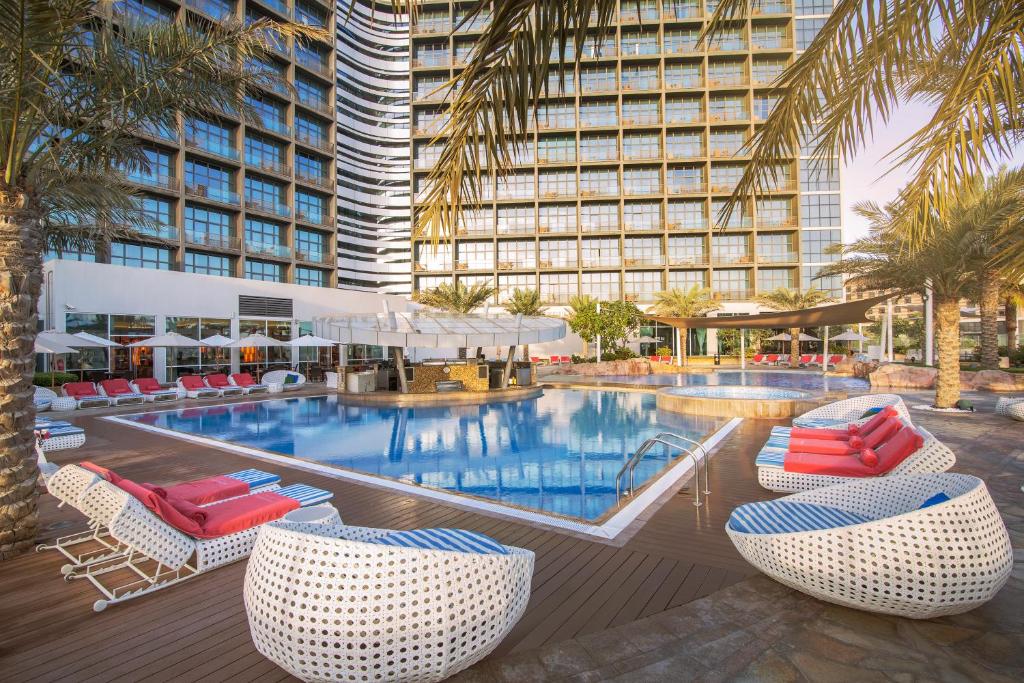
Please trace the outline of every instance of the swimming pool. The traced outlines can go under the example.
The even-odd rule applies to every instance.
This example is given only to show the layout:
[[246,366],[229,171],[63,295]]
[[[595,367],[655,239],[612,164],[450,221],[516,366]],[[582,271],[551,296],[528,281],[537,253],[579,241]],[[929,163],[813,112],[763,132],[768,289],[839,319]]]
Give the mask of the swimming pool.
[[818,393],[828,391],[866,391],[870,389],[870,382],[861,378],[828,376],[807,372],[791,372],[783,370],[767,371],[726,371],[701,373],[657,374],[633,376],[626,375],[602,376],[594,378],[602,381],[667,386],[759,386],[808,391]]
[[[670,431],[701,441],[727,423],[727,419],[659,412],[652,393],[594,390],[546,389],[542,396],[511,403],[464,406],[399,408],[358,406],[339,402],[336,396],[292,398],[123,416],[119,420],[253,448],[336,468],[493,501],[506,505],[593,522],[600,519],[616,505],[615,478],[623,464],[645,439],[661,431]],[[670,463],[668,454],[654,448],[635,470],[637,487],[663,471]]]

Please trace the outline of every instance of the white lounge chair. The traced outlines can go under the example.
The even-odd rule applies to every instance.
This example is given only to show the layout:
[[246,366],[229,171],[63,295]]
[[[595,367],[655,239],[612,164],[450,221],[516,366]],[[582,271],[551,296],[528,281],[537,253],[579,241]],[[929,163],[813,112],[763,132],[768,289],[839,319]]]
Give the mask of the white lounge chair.
[[907,422],[911,422],[909,411],[901,397],[895,394],[867,394],[839,401],[813,409],[793,419],[793,425],[799,427],[836,427],[849,424],[856,424],[867,420],[871,417],[863,415],[870,409],[880,409],[890,405],[894,407],[903,419]]
[[965,612],[990,600],[1008,580],[1013,567],[1013,550],[1006,527],[983,481],[965,474],[935,473],[860,480],[736,508],[725,529],[743,558],[773,579],[816,598],[852,608],[918,619],[924,619]]
[[96,407],[108,407],[113,403],[112,399],[100,394],[96,385],[92,382],[73,382],[62,385],[62,391],[65,397],[74,400],[77,408],[82,409]]
[[305,681],[441,681],[468,667],[492,652],[520,619],[529,601],[535,554],[528,550],[504,546],[505,554],[388,546],[379,542],[393,531],[327,524],[303,529],[275,522],[262,528],[245,572],[244,597],[252,637],[258,651],[290,673]]
[[[200,574],[247,557],[251,551],[260,527],[256,526],[214,538],[196,538],[176,529],[152,512],[137,498],[107,481],[99,480],[86,489],[80,500],[81,510],[98,524],[106,527],[110,535],[124,550],[121,554],[77,568],[65,576],[68,580],[87,579],[105,596],[94,603],[93,609],[98,612],[110,605],[119,603],[181,583]],[[330,492],[300,484],[279,488],[274,493],[296,500],[303,507],[320,505],[334,496]],[[111,586],[106,585],[103,577],[123,575],[125,571],[138,575],[138,579]],[[204,508],[211,511],[218,505],[232,502],[222,501]]]
[[246,395],[253,394],[267,393],[271,390],[268,385],[255,382],[250,373],[232,373],[228,378],[231,385],[241,388]]
[[145,402],[165,402],[177,400],[179,397],[179,388],[165,388],[154,378],[150,377],[148,378],[138,378],[130,383],[133,390],[143,395]]
[[186,397],[195,399],[220,397],[222,392],[206,385],[202,377],[194,375],[186,375],[177,378],[177,385],[181,390],[185,392]]
[[132,388],[128,381],[122,378],[115,379],[103,380],[98,383],[100,394],[109,398],[115,406],[120,405],[141,404],[145,402],[145,396],[141,393]]
[[40,403],[48,403],[48,409],[58,411],[74,410],[77,406],[77,402],[75,399],[59,395],[52,389],[44,387],[34,386],[34,401],[37,406],[37,412]]
[[[858,477],[814,474],[787,471],[784,469],[786,448],[770,438],[755,460],[760,485],[767,489],[778,492],[798,492],[845,483]],[[924,437],[923,445],[888,472],[872,480],[898,475],[946,472],[957,462],[954,452],[925,430],[919,427],[913,428]]]
[[40,451],[51,452],[59,450],[78,448],[86,443],[86,434],[83,429],[64,421],[58,421],[37,419],[34,426]]
[[995,414],[1013,418],[1020,421],[1024,421],[1024,397],[1000,397],[997,401],[995,409]]
[[[276,370],[264,374],[261,379],[262,383],[271,387],[278,386],[280,390],[287,391],[296,390],[306,383],[305,376],[297,372],[286,370]],[[271,393],[278,393],[272,389]]]

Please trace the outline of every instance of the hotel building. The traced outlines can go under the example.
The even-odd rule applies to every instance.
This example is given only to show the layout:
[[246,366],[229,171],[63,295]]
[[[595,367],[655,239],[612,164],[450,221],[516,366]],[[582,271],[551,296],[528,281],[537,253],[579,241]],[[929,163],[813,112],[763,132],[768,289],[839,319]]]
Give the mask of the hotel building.
[[[480,204],[469,207],[452,243],[435,250],[426,238],[412,240],[413,290],[422,290],[455,278],[469,284],[483,281],[499,288],[499,302],[515,288],[539,288],[545,301],[558,306],[577,294],[649,304],[657,290],[696,285],[710,286],[726,312],[752,311],[754,295],[780,287],[817,287],[842,297],[840,278],[815,279],[819,267],[831,259],[824,249],[841,241],[840,173],[803,155],[781,163],[772,189],[724,226],[715,222],[720,208],[737,182],[747,158],[741,148],[776,103],[773,81],[814,36],[833,7],[831,0],[763,0],[705,47],[696,39],[715,6],[692,0],[640,0],[623,0],[615,24],[601,36],[596,32],[582,45],[568,47],[570,58],[579,50],[583,60],[578,80],[552,74],[533,129],[522,143],[514,171],[506,177],[485,180]],[[413,213],[442,146],[432,140],[445,120],[446,94],[440,87],[464,67],[488,18],[485,14],[465,23],[467,2],[425,1],[411,33],[411,137]]]
[[[131,239],[101,244],[79,251],[50,255],[65,259],[322,287],[336,287],[334,67],[333,51],[328,43],[297,44],[282,38],[266,61],[247,66],[280,74],[292,87],[278,83],[245,95],[255,114],[245,118],[222,114],[180,121],[178,130],[156,131],[144,138],[150,169],[128,174],[141,194],[141,207],[156,225]],[[324,28],[334,26],[334,5],[324,0],[162,0],[123,0],[106,7],[106,20],[177,21],[201,26],[231,16],[248,22],[264,17],[279,21],[290,20]]]

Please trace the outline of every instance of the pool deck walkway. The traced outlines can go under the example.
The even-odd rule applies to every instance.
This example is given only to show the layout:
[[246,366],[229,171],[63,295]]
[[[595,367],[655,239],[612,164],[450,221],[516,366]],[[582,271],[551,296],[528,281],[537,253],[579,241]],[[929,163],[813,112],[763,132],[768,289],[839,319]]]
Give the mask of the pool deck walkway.
[[[286,482],[303,481],[332,491],[344,520],[350,524],[394,528],[449,526],[481,531],[503,542],[533,550],[537,557],[531,600],[525,616],[493,655],[462,675],[465,680],[875,680],[947,680],[1020,680],[1024,675],[1024,519],[1024,425],[990,415],[946,417],[915,412],[913,417],[953,447],[960,459],[956,469],[985,477],[1011,530],[1019,561],[1011,582],[994,601],[970,614],[923,622],[880,617],[823,604],[761,577],[739,557],[723,530],[729,511],[740,503],[772,497],[757,485],[752,458],[774,422],[747,420],[723,442],[712,461],[709,504],[696,509],[685,491],[672,493],[623,543],[604,543],[369,486],[260,461],[257,466],[281,474]],[[96,613],[90,607],[98,595],[86,582],[64,582],[58,571],[64,560],[54,552],[27,554],[0,566],[0,680],[277,681],[290,676],[254,651],[240,594],[245,563],[236,563],[167,590]],[[69,416],[89,433],[86,447],[52,454],[57,464],[91,459],[137,481],[176,481],[255,466],[253,459],[99,419],[96,410]],[[80,515],[42,496],[43,540],[84,528]]]

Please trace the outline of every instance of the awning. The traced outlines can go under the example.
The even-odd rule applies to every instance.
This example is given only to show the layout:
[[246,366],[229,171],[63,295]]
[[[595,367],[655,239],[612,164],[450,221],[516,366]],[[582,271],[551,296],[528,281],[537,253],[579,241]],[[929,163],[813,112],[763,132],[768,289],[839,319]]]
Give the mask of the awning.
[[866,317],[866,313],[874,306],[896,295],[876,296],[866,299],[793,311],[773,312],[751,315],[683,318],[679,317],[649,316],[653,320],[675,327],[687,329],[744,329],[803,328],[827,325],[838,325],[874,322]]
[[558,318],[514,316],[460,315],[425,310],[421,311],[342,315],[313,319],[314,330],[317,335],[344,344],[362,344],[410,348],[460,348],[533,344],[562,339],[566,333],[566,323]]

